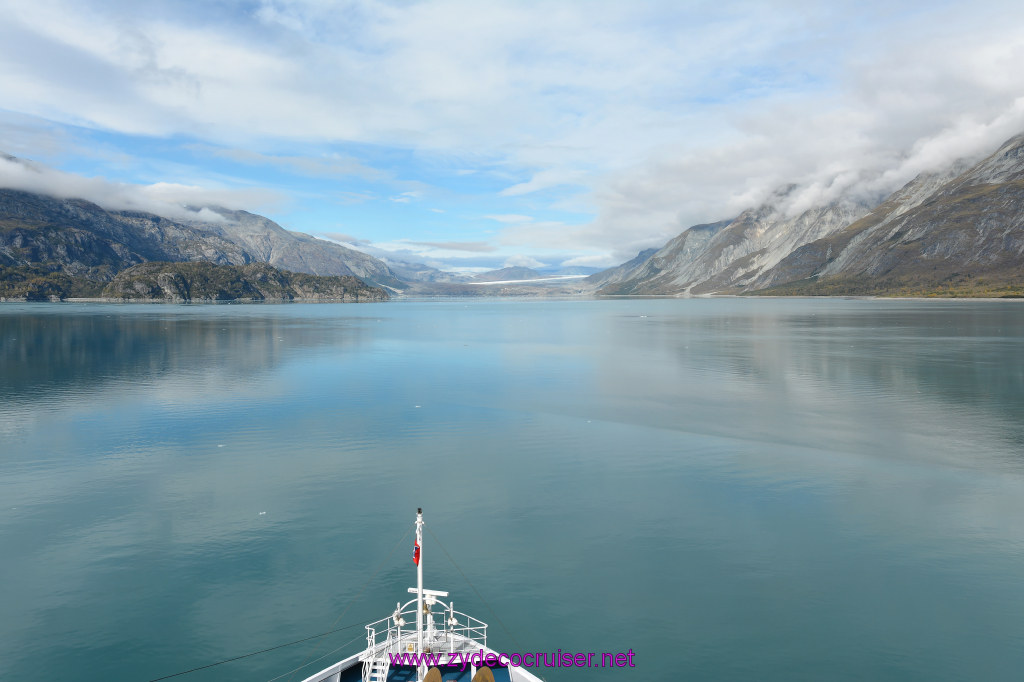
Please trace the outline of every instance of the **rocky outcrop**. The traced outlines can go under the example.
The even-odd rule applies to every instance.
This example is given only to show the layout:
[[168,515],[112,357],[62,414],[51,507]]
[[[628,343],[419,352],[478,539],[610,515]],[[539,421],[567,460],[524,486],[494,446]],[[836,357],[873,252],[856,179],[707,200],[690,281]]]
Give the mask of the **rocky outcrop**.
[[172,263],[150,262],[132,267],[118,274],[103,290],[102,297],[110,299],[180,302],[246,301],[336,301],[349,302],[382,301],[388,299],[387,291],[378,287],[370,287],[354,276],[320,276],[283,271],[262,263],[241,266],[217,265],[207,262]]

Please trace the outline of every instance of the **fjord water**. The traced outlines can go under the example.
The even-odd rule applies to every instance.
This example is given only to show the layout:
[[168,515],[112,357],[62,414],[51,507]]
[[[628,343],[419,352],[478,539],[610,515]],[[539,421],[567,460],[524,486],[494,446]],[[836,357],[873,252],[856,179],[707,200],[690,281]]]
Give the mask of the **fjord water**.
[[[1024,307],[1015,302],[697,299],[596,301],[448,300],[355,305],[146,306],[47,304],[3,305],[0,314],[0,679],[145,681],[388,614],[415,579],[410,529],[419,505],[429,525],[423,554],[427,588],[451,590],[456,607],[491,623],[489,644],[501,651],[635,652],[636,669],[541,670],[547,680],[1018,680],[1024,665]],[[360,627],[173,679],[184,680],[298,680],[365,641]],[[485,603],[438,547],[438,539],[479,592]]]

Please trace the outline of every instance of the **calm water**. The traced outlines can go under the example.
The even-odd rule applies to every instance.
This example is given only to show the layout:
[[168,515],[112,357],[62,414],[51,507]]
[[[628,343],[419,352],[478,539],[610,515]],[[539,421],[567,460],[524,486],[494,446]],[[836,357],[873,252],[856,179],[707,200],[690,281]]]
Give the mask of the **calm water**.
[[[0,679],[144,681],[390,613],[415,578],[408,530],[420,505],[431,529],[507,627],[507,633],[428,535],[424,553],[427,587],[452,591],[456,607],[491,623],[490,644],[500,650],[636,651],[637,670],[548,670],[547,680],[1020,680],[1024,655],[1024,305],[1011,302],[717,300],[409,302],[357,305],[200,306],[0,305]],[[353,629],[174,680],[269,680],[362,635]],[[341,620],[337,618],[383,561],[383,568]]]

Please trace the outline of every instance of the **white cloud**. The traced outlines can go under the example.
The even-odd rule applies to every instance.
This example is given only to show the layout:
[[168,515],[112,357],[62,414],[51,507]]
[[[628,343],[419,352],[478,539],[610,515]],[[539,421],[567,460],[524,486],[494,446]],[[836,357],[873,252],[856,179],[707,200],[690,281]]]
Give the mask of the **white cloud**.
[[518,196],[565,185],[573,185],[582,184],[585,180],[586,174],[580,171],[563,169],[552,169],[538,172],[532,176],[530,180],[516,184],[502,190],[499,194],[503,196]]
[[595,254],[575,257],[564,261],[560,263],[560,267],[571,267],[575,266],[584,267],[608,268],[617,265],[620,261],[616,259],[609,253]]
[[490,253],[496,250],[494,246],[486,242],[478,241],[467,242],[465,241],[427,242],[416,242],[410,241],[408,243],[418,246],[449,251],[456,251],[472,253]]
[[516,214],[492,214],[490,215],[484,215],[485,218],[502,223],[511,224],[531,222],[534,220],[531,216]]
[[109,181],[103,178],[91,178],[64,172],[36,163],[20,160],[11,160],[0,157],[0,187],[38,193],[61,198],[84,198],[106,209],[144,211],[174,219],[221,220],[218,215],[209,210],[195,211],[185,207],[222,206],[228,208],[248,208],[273,204],[281,198],[271,191],[255,189],[216,189],[168,183],[141,185]]
[[[880,39],[881,50],[848,61],[837,91],[825,97],[813,92],[770,97],[754,108],[724,112],[731,134],[728,139],[670,145],[631,168],[607,174],[592,190],[591,199],[599,208],[599,218],[576,235],[580,243],[613,250],[620,261],[632,257],[640,248],[659,245],[690,225],[732,217],[767,198],[777,188],[791,182],[799,185],[786,209],[795,212],[848,194],[879,198],[899,188],[921,172],[937,170],[959,158],[974,158],[993,151],[1005,139],[1024,131],[1024,71],[1009,66],[1012,58],[1024,63],[1024,35],[1018,13],[1005,25],[967,31],[952,42],[925,29],[913,47]],[[1001,46],[999,50],[987,50],[989,43]],[[546,235],[561,243],[562,236]]]
[[[413,262],[421,262],[429,264],[441,264],[445,262],[476,261],[485,260],[489,262],[499,262],[500,254],[494,255],[498,249],[492,245],[482,241],[466,242],[423,242],[404,239],[371,242],[362,239],[354,247],[373,255],[396,258]],[[449,269],[440,265],[434,266],[443,269]]]
[[[507,223],[500,238],[506,244],[569,254],[614,252],[623,261],[641,248],[661,244],[689,225],[731,216],[768,196],[777,186],[796,181],[791,210],[853,191],[880,194],[959,156],[973,156],[1024,129],[1024,4],[998,0],[956,4],[906,2],[622,3],[609,0],[555,2],[429,0],[397,4],[385,0],[263,0],[255,7],[228,4],[205,15],[195,5],[108,3],[100,0],[8,0],[0,27],[0,82],[4,83],[3,108],[30,117],[107,132],[166,137],[179,134],[235,150],[235,160],[282,165],[311,175],[350,175],[370,179],[391,173],[345,157],[310,159],[282,153],[279,157],[246,150],[286,147],[288,143],[350,143],[364,148],[411,151],[418,159],[443,158],[450,174],[490,176],[471,166],[474,158],[510,178],[500,194],[502,211],[488,217]],[[568,191],[597,218],[588,225],[558,226],[541,219],[545,201],[564,202]],[[515,201],[538,221],[501,221],[497,216],[516,216]],[[405,204],[419,197],[412,191],[390,197]],[[22,130],[18,150],[32,143],[33,135]]]
[[563,2],[554,7],[500,0],[484,5],[466,0],[440,0],[397,6],[385,1],[363,0],[334,3],[279,0],[263,2],[254,13],[220,21],[199,21],[193,8],[169,9],[156,18],[140,7],[68,0],[10,0],[5,40],[0,42],[0,68],[5,76],[5,104],[8,108],[109,129],[156,134],[185,133],[217,141],[274,138],[345,140],[423,148],[495,153],[544,170],[513,193],[565,177],[566,168],[545,170],[553,157],[586,163],[636,159],[639,145],[654,145],[678,124],[679,116],[658,109],[721,77],[718,71],[732,59],[758,58],[800,15],[753,7],[680,9],[677,3]]
[[274,166],[291,172],[314,177],[336,177],[355,176],[369,180],[392,180],[392,174],[366,165],[354,158],[336,153],[323,154],[316,156],[279,155],[267,154],[245,149],[216,147],[211,145],[190,145],[193,150],[245,164]]
[[525,254],[516,254],[506,259],[504,263],[503,267],[516,267],[535,268],[546,267],[545,263]]

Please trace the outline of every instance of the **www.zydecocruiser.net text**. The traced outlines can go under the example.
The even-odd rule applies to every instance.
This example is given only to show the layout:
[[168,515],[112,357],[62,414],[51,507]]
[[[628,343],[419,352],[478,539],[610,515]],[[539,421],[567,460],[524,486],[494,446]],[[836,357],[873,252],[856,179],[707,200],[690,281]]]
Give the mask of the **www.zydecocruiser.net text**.
[[634,659],[635,653],[630,649],[624,653],[601,652],[576,653],[564,652],[560,649],[556,652],[497,653],[480,650],[476,652],[416,653],[389,654],[391,665],[425,665],[429,667],[456,667],[463,671],[469,666],[482,667],[635,667]]

